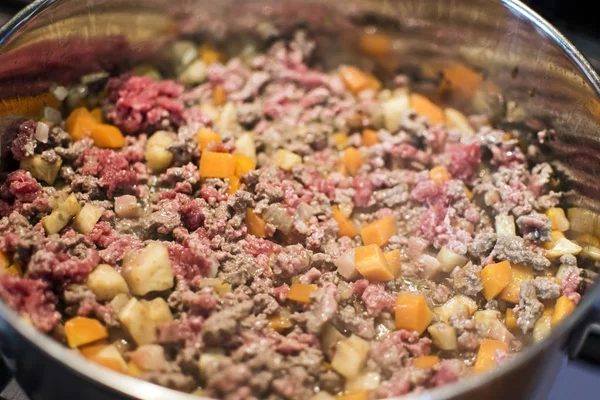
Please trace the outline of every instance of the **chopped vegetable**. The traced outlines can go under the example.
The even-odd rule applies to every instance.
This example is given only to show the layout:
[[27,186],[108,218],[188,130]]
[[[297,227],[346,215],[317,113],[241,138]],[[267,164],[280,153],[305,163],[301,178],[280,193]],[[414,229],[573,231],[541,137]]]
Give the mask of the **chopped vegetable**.
[[568,297],[563,295],[557,299],[554,311],[551,322],[552,327],[556,326],[566,317],[573,312],[576,307],[576,303]]
[[535,343],[541,341],[550,335],[552,327],[551,324],[552,320],[552,316],[544,315],[538,319],[535,324],[533,328],[532,338]]
[[438,322],[429,326],[427,330],[431,336],[434,345],[441,350],[451,351],[457,349],[457,336],[455,328],[446,323],[442,322]]
[[223,53],[218,51],[212,44],[207,43],[203,43],[199,49],[199,54],[202,61],[208,65],[217,62],[224,61],[225,57]]
[[114,204],[114,209],[117,216],[121,218],[136,218],[140,216],[141,210],[138,204],[136,196],[130,195],[123,195],[115,198]]
[[158,297],[152,300],[141,300],[141,304],[147,309],[150,317],[155,323],[171,322],[174,318],[167,303],[163,298]]
[[413,365],[418,368],[431,368],[437,364],[440,360],[438,356],[432,355],[428,355],[430,356],[422,356],[415,359]]
[[338,273],[343,277],[348,280],[352,280],[359,277],[359,273],[356,267],[356,261],[355,250],[352,248],[347,250],[340,256],[336,259],[335,264],[338,270]]
[[384,125],[387,130],[393,133],[399,129],[402,117],[404,112],[409,109],[410,104],[408,90],[401,88],[394,90],[390,99],[382,103],[382,107],[384,120]]
[[346,215],[342,212],[338,206],[332,206],[333,217],[339,225],[339,237],[344,236],[353,237],[358,234],[358,230],[356,226],[352,220]]
[[551,220],[552,224],[552,229],[562,232],[568,231],[570,229],[570,225],[569,221],[565,215],[563,208],[556,208],[551,208],[546,211],[546,216]]
[[380,374],[373,372],[366,372],[352,379],[346,381],[345,388],[345,393],[354,393],[360,391],[370,391],[374,390],[378,388],[381,380]]
[[90,114],[95,121],[100,124],[104,122],[103,120],[103,116],[101,108],[94,108],[90,113]]
[[505,289],[498,295],[499,299],[513,304],[517,304],[519,296],[521,284],[526,281],[533,279],[533,271],[532,267],[519,264],[511,264],[511,277],[509,282]]
[[338,343],[331,364],[332,368],[347,379],[357,378],[362,370],[366,361],[370,346],[368,342],[353,334],[351,337]]
[[369,400],[369,396],[368,391],[363,390],[361,391],[351,392],[340,394],[336,396],[336,400]]
[[444,111],[444,116],[447,128],[450,129],[455,129],[464,134],[472,135],[476,134],[474,130],[471,126],[466,117],[463,113],[455,109],[451,108],[445,108]]
[[468,258],[455,252],[451,250],[446,246],[442,246],[436,257],[440,264],[442,271],[449,273],[457,267],[462,267],[468,262]]
[[396,226],[393,216],[390,215],[379,219],[362,228],[361,233],[362,240],[365,245],[375,244],[378,246],[382,246],[386,244],[390,238],[397,233]]
[[436,125],[444,122],[444,114],[441,108],[422,95],[413,93],[409,98],[410,108],[414,110],[418,115],[428,118],[432,125]]
[[235,168],[235,176],[240,178],[256,168],[256,162],[249,157],[243,154],[234,154]]
[[268,326],[278,332],[282,332],[287,329],[293,327],[293,323],[290,319],[289,311],[288,313],[281,313],[281,312],[276,315],[270,317],[269,320]]
[[375,244],[365,246],[361,246],[354,249],[355,253],[355,262],[358,272],[364,277],[372,281],[387,281],[392,280],[394,276],[387,265],[387,261],[380,247]]
[[334,133],[331,137],[336,146],[338,150],[343,150],[346,146],[348,140],[348,136],[346,133],[340,132],[336,132],[338,133]]
[[129,294],[129,288],[124,278],[112,266],[105,264],[100,264],[90,273],[86,284],[95,295],[97,300],[102,301],[111,300],[120,293]]
[[440,81],[438,89],[442,92],[451,92],[452,94],[456,94],[463,99],[471,99],[476,91],[481,88],[483,81],[482,74],[469,67],[459,64],[454,64],[443,69],[443,77]]
[[207,147],[210,143],[216,142],[220,142],[222,140],[221,136],[216,133],[208,128],[201,128],[197,131],[196,135],[198,142],[201,151],[205,151]]
[[60,103],[54,95],[53,93],[47,92],[49,93],[44,93],[37,96],[26,97],[22,96],[8,99],[2,99],[0,102],[0,116],[14,115],[17,116],[28,116],[37,117],[45,106],[56,108],[60,108]]
[[285,171],[292,171],[293,167],[302,163],[302,157],[290,151],[283,149],[278,149],[273,156],[273,163],[278,167]]
[[0,251],[0,270],[6,270],[10,265],[10,260],[4,253]]
[[125,255],[121,272],[131,291],[135,295],[145,295],[153,291],[161,291],[171,289],[174,285],[174,279],[168,252],[166,246],[157,242],[151,242],[143,250],[130,252]]
[[370,129],[366,129],[362,131],[362,145],[368,147],[372,146],[378,143],[377,135],[377,131]]
[[241,186],[241,180],[237,176],[233,176],[228,178],[228,183],[229,187],[227,192],[229,196],[233,194],[239,190]]
[[364,32],[360,37],[358,44],[359,49],[365,54],[369,56],[377,58],[382,57],[388,55],[392,47],[392,41],[389,35],[384,33],[374,32]]
[[506,343],[498,340],[486,339],[482,339],[475,363],[475,372],[482,372],[486,371],[495,367],[497,363],[496,360],[496,356],[497,352],[504,352],[504,353],[508,351],[508,347]]
[[121,354],[115,345],[106,345],[96,353],[87,357],[91,361],[120,373],[126,373],[127,369],[127,365]]
[[444,166],[436,166],[429,171],[429,176],[432,181],[436,183],[439,183],[450,180],[450,176],[447,170]]
[[368,89],[378,90],[381,86],[381,83],[373,76],[353,66],[343,65],[339,68],[340,76],[343,82],[348,89],[355,94],[363,90]]
[[124,308],[119,312],[118,317],[120,321],[128,333],[138,345],[150,344],[156,342],[156,325],[154,321],[150,316],[150,312],[135,298],[131,298]]
[[174,143],[173,133],[165,131],[158,131],[151,135],[148,139],[145,146],[145,158],[150,169],[154,172],[161,172],[165,170],[170,166],[173,159],[173,153],[167,149]]
[[343,157],[346,168],[350,175],[354,176],[358,171],[363,164],[363,159],[360,151],[353,147],[349,147],[344,150]]
[[108,337],[108,331],[98,320],[85,317],[74,317],[66,322],[64,327],[65,333],[69,347],[74,348],[100,340]]
[[517,330],[517,327],[518,328],[516,315],[513,309],[507,307],[506,312],[505,323],[506,327],[510,330]]
[[189,85],[196,85],[206,80],[207,76],[207,64],[202,60],[198,59],[193,61],[188,65],[185,68],[178,77],[178,81],[184,84]]
[[438,320],[448,322],[451,316],[461,312],[469,317],[479,308],[476,302],[471,298],[461,294],[457,294],[441,306],[437,307],[433,310]]
[[222,133],[234,130],[237,126],[237,108],[234,102],[229,101],[222,108],[222,110],[216,123],[214,126],[216,132]]
[[52,163],[47,161],[40,155],[36,155],[22,159],[20,163],[20,168],[24,170],[29,171],[34,178],[41,180],[51,185],[53,184],[62,165],[62,159],[58,156],[56,156],[56,161]]
[[226,92],[223,86],[219,85],[216,85],[213,89],[212,96],[212,100],[213,104],[217,107],[219,107],[225,104],[226,102]]
[[545,249],[549,250],[555,247],[558,240],[565,237],[563,233],[557,230],[551,232],[551,241],[547,242],[544,242],[543,245]]
[[422,334],[432,321],[433,315],[423,295],[409,293],[403,293],[398,296],[396,303],[395,313],[396,329],[405,329],[411,331],[415,331]]
[[259,216],[255,213],[253,208],[246,208],[246,224],[248,228],[248,232],[256,237],[263,238],[267,237],[266,228],[266,223],[263,218]]
[[514,218],[512,215],[500,214],[495,217],[495,227],[497,235],[508,236],[516,236],[516,230]]
[[129,353],[129,356],[132,362],[142,371],[157,371],[164,370],[167,366],[167,364],[164,347],[156,344],[146,344],[140,346],[134,351]]
[[391,251],[384,253],[384,256],[387,262],[387,265],[394,278],[398,277],[401,273],[401,263],[400,250],[396,249]]
[[481,274],[481,278],[483,285],[483,289],[482,293],[486,300],[490,301],[493,299],[505,289],[511,280],[511,266],[508,260],[493,264],[489,264],[482,269]]
[[318,290],[318,286],[315,284],[303,284],[298,282],[294,282],[290,287],[287,297],[287,299],[300,303],[305,304],[310,304],[311,300],[310,295]]
[[582,247],[576,243],[564,237],[560,237],[556,242],[552,248],[546,251],[546,257],[550,259],[557,258],[567,254],[573,255],[577,255],[582,251]]
[[115,126],[107,124],[98,124],[96,123],[88,128],[92,139],[97,147],[115,149],[121,148],[125,145],[125,140],[123,135],[121,131]]
[[73,228],[78,232],[86,235],[92,232],[96,224],[100,219],[104,211],[105,210],[101,208],[88,203],[84,205],[75,217],[72,224]]
[[324,353],[328,359],[332,359],[334,355],[337,345],[342,341],[346,340],[346,337],[337,329],[330,324],[326,324],[321,335],[321,347]]
[[232,154],[226,153],[222,153],[206,151],[202,153],[200,161],[200,176],[203,178],[228,178],[235,175],[235,161]]
[[226,359],[224,352],[220,349],[209,349],[211,348],[205,350],[201,355],[199,360],[197,364],[200,377],[204,380],[208,379],[211,370],[215,368],[221,360]]
[[47,235],[49,235],[57,233],[66,226],[69,222],[80,210],[80,206],[75,196],[72,192],[57,208],[53,210],[51,214],[43,217],[41,221]]
[[244,133],[237,139],[235,143],[236,149],[236,153],[242,154],[256,162],[256,147],[254,138],[251,133]]

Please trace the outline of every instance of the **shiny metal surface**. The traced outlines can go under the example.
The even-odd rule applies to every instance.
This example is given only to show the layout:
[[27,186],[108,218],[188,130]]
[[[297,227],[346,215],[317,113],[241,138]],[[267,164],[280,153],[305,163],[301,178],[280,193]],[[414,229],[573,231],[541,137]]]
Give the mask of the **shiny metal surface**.
[[[101,69],[111,71],[119,66],[155,56],[157,50],[178,36],[196,39],[210,38],[236,45],[257,37],[257,27],[272,24],[284,30],[300,25],[308,28],[318,39],[322,64],[333,66],[341,62],[352,62],[375,72],[383,78],[399,71],[409,74],[420,91],[430,92],[444,67],[456,63],[470,66],[481,72],[484,89],[474,98],[454,94],[443,100],[455,106],[491,113],[501,124],[530,127],[533,132],[543,128],[554,129],[542,153],[553,161],[574,189],[567,201],[599,209],[600,187],[596,182],[600,169],[600,141],[597,131],[600,120],[600,83],[596,74],[577,50],[559,33],[517,0],[349,0],[334,2],[323,0],[222,0],[217,2],[195,0],[37,0],[0,30],[0,98],[34,95],[48,89],[53,82],[73,83],[83,74]],[[16,315],[0,303],[0,347],[20,382],[33,399],[80,398],[84,392],[86,399],[132,398],[157,399],[188,399],[195,398],[117,374],[88,363],[20,321]],[[580,306],[545,342],[535,345],[489,374],[468,378],[459,383],[412,397],[426,399],[503,398],[528,399],[544,388],[539,382],[551,378],[569,333],[584,316],[600,293],[597,285],[584,297]],[[367,59],[356,50],[359,34],[372,25],[393,36],[393,51],[383,60]],[[11,117],[0,120],[0,131],[10,125]],[[10,141],[10,135],[0,137],[0,150]]]

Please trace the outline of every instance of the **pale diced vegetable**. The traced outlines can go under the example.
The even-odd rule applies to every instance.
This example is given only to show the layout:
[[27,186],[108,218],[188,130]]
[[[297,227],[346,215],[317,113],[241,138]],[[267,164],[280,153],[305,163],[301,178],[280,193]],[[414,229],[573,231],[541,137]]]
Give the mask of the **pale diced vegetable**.
[[497,235],[506,236],[516,236],[516,230],[514,218],[512,215],[500,214],[495,217],[495,227]]
[[88,357],[89,360],[108,368],[121,373],[125,373],[127,370],[127,365],[121,354],[115,345],[107,345],[101,349]]
[[187,66],[184,70],[178,77],[179,81],[184,84],[198,84],[204,81],[207,77],[207,67],[205,63],[201,59],[197,59]]
[[428,327],[428,331],[431,336],[434,345],[438,348],[442,350],[448,350],[448,351],[457,349],[457,337],[455,328],[446,323],[440,322],[441,323],[436,323]]
[[256,161],[256,148],[254,138],[251,133],[244,133],[235,141],[236,148],[236,152],[244,155],[248,157],[254,161]]
[[536,322],[534,326],[532,335],[534,342],[538,342],[544,339],[550,335],[552,328],[552,317],[548,315],[544,315]]
[[123,195],[115,198],[114,205],[115,212],[118,217],[123,218],[136,218],[140,216],[141,210],[138,204],[136,196],[130,195]]
[[220,134],[231,131],[235,129],[237,125],[237,109],[235,103],[231,102],[228,102],[224,105],[218,120],[215,125],[215,131]]
[[24,170],[29,171],[34,178],[41,180],[51,185],[53,184],[62,165],[62,160],[59,156],[53,163],[46,161],[41,155],[36,155],[22,159],[20,163],[20,168]]
[[479,308],[476,302],[471,298],[461,294],[458,294],[449,300],[441,306],[435,308],[433,311],[439,321],[447,322],[451,316],[456,314],[460,312],[464,313],[470,317]]
[[346,337],[337,329],[330,324],[327,324],[324,329],[321,335],[321,347],[324,353],[329,359],[333,358],[336,348],[339,342],[346,340]]
[[124,308],[119,312],[118,317],[120,321],[128,333],[138,345],[151,344],[156,341],[156,324],[152,319],[148,310],[135,298],[131,298]]
[[168,304],[163,298],[158,297],[150,301],[146,300],[141,300],[142,305],[143,305],[148,309],[151,319],[157,323],[170,322],[174,319]]
[[468,258],[455,252],[451,250],[447,247],[443,246],[440,250],[437,255],[437,259],[443,272],[449,273],[456,267],[462,267],[468,262]]
[[370,344],[357,336],[353,335],[345,341],[338,343],[334,356],[331,363],[333,369],[341,375],[348,379],[356,378],[361,372],[366,361]]
[[396,89],[390,99],[382,103],[384,123],[385,128],[390,132],[394,132],[398,130],[403,113],[409,109],[409,97],[407,89]]
[[118,314],[127,304],[129,301],[130,297],[129,295],[124,293],[120,293],[115,296],[109,303],[114,312]]
[[78,232],[86,235],[92,232],[96,224],[100,219],[105,209],[100,208],[91,204],[85,204],[77,214],[74,219],[72,225],[74,229]]
[[174,134],[166,131],[156,131],[147,141],[145,147],[145,156],[149,168],[154,172],[162,172],[170,166],[174,155],[167,149],[174,141]]
[[174,279],[167,248],[161,243],[154,242],[148,245],[143,249],[139,251],[129,253],[125,256],[121,273],[125,279],[131,291],[135,295],[144,295],[153,291],[162,291],[172,288],[174,284]]
[[338,273],[347,280],[353,280],[359,277],[360,275],[356,267],[355,257],[355,253],[354,248],[349,249],[336,259],[335,263],[334,263],[338,270]]
[[[60,124],[62,121],[62,117],[61,113],[58,109],[51,107],[46,106],[42,110],[42,118],[54,124]],[[41,124],[48,126],[42,122],[38,122],[38,125]],[[37,135],[37,131],[36,129],[36,133]]]
[[546,258],[557,258],[567,254],[576,255],[582,251],[582,247],[570,240],[563,237],[560,237],[556,242],[554,246],[550,249],[546,251]]
[[49,133],[50,129],[49,125],[43,122],[38,122],[36,126],[36,130],[34,136],[36,140],[42,143],[47,143],[48,141]]
[[344,388],[346,392],[350,392],[366,390],[367,391],[374,390],[378,388],[381,380],[381,376],[375,372],[366,372],[352,379],[347,380]]
[[302,157],[290,151],[283,149],[278,149],[273,156],[273,161],[276,166],[286,171],[291,171],[293,168],[295,166],[302,163]]
[[66,226],[69,222],[80,210],[80,206],[74,194],[72,193],[61,203],[59,204],[57,208],[53,210],[51,214],[42,218],[42,223],[47,235],[49,235],[57,233]]
[[102,301],[107,300],[111,300],[120,293],[129,294],[129,289],[123,277],[112,267],[106,264],[100,264],[88,275],[87,285],[90,289],[96,295],[96,299]]
[[446,108],[444,111],[446,125],[448,129],[455,129],[464,134],[470,136],[475,134],[474,130],[471,126],[466,117],[463,113],[455,109],[451,108]]
[[551,220],[552,224],[552,229],[562,232],[568,231],[570,229],[570,225],[569,221],[565,215],[564,209],[555,207],[556,208],[551,208],[546,211],[546,216]]
[[197,362],[200,377],[204,380],[206,380],[212,370],[218,365],[219,361],[225,359],[226,357],[224,353],[221,349],[207,349],[202,353],[198,362]]
[[164,349],[161,345],[153,344],[140,345],[135,351],[129,353],[130,359],[134,362],[137,367],[143,371],[156,371],[163,370],[167,365]]

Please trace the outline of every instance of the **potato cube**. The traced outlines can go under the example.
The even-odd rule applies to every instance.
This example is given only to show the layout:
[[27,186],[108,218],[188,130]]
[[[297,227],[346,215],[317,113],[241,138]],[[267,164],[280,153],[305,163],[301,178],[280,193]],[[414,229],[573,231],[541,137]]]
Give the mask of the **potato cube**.
[[436,307],[434,310],[436,317],[439,321],[448,322],[449,318],[453,315],[461,312],[465,314],[469,317],[479,308],[476,302],[472,299],[462,294],[458,294],[439,307]]
[[562,232],[568,231],[570,229],[570,225],[569,221],[566,216],[564,210],[561,208],[550,208],[545,213],[547,217],[551,220],[552,224],[552,229]]
[[567,254],[576,255],[582,251],[582,247],[576,243],[564,237],[560,237],[556,242],[554,246],[550,249],[546,251],[546,257],[550,259],[558,258],[562,256]]
[[381,380],[381,376],[375,372],[368,372],[360,375],[350,380],[347,380],[344,388],[346,392],[367,391],[371,391],[378,388]]
[[130,296],[130,295],[124,293],[120,293],[115,296],[109,303],[112,308],[117,315],[127,304],[129,302]]
[[385,128],[392,133],[397,131],[400,126],[401,119],[404,112],[409,109],[409,96],[407,90],[403,89],[396,89],[393,94],[392,98],[382,103],[384,122]]
[[209,375],[210,376],[211,371],[217,366],[219,361],[225,359],[226,357],[224,353],[221,349],[208,349],[202,353],[199,360],[197,364],[200,376],[205,381]]
[[287,150],[283,149],[278,149],[273,156],[273,163],[278,167],[286,171],[291,171],[293,168],[295,166],[302,163],[302,157],[299,155]]
[[138,218],[141,214],[141,210],[138,204],[136,196],[131,195],[123,195],[115,198],[114,205],[115,212],[119,218]]
[[428,331],[432,338],[433,344],[438,348],[442,350],[448,350],[448,351],[457,349],[457,337],[455,328],[445,323],[441,322],[440,323],[436,323],[428,327]]
[[474,135],[475,131],[471,126],[466,117],[463,113],[455,109],[451,108],[446,108],[444,111],[447,129],[455,129],[464,134],[470,136]]
[[459,254],[451,250],[447,247],[443,246],[438,253],[436,258],[440,263],[441,268],[443,272],[450,273],[456,266],[461,267],[465,265],[468,261],[467,257]]
[[369,344],[365,341],[357,336],[353,335],[352,337],[342,342],[338,343],[334,356],[331,363],[333,369],[341,375],[348,379],[356,378],[361,372],[366,361],[369,349]]
[[121,373],[125,373],[127,370],[127,365],[122,356],[118,350],[115,345],[107,345],[99,351],[87,359],[108,368]]
[[78,232],[87,235],[92,231],[96,224],[100,219],[105,209],[89,204],[85,204],[79,212],[75,217],[72,224],[73,228]]
[[151,319],[155,321],[156,323],[169,322],[173,321],[173,316],[169,307],[166,301],[162,298],[159,297],[149,301],[147,300],[141,300],[141,303],[148,309]]
[[96,299],[100,301],[111,300],[120,293],[129,294],[129,289],[125,280],[112,266],[105,264],[100,264],[88,275],[87,285],[92,291],[96,295]]
[[537,321],[534,326],[532,335],[534,342],[538,342],[544,339],[550,335],[552,328],[552,316],[541,316]]
[[56,161],[52,163],[47,161],[40,155],[36,155],[22,159],[20,163],[20,168],[30,172],[34,178],[41,180],[51,185],[53,184],[62,165],[62,159],[58,155]]
[[133,294],[142,296],[153,291],[161,291],[171,289],[174,284],[174,278],[167,248],[162,244],[157,242],[153,242],[140,251],[130,252],[125,256],[121,273]]
[[174,155],[167,149],[174,141],[174,134],[166,131],[156,131],[147,141],[145,147],[145,156],[149,168],[154,172],[162,172],[170,166]]
[[254,138],[251,133],[244,133],[237,139],[235,143],[236,147],[236,152],[244,155],[255,161],[256,161],[256,148]]
[[124,308],[119,312],[118,317],[128,333],[138,345],[151,344],[156,341],[156,325],[150,316],[150,312],[135,298],[131,298]]
[[42,223],[47,235],[57,233],[66,226],[69,222],[80,210],[80,206],[75,196],[72,192],[57,208],[53,210],[51,214],[42,218]]

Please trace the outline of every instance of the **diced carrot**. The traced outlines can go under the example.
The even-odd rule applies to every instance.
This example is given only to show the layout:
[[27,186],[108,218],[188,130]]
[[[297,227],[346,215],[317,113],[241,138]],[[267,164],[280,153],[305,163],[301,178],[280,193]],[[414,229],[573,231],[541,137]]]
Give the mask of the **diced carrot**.
[[522,283],[528,280],[533,279],[533,271],[532,267],[519,264],[511,264],[511,276],[510,280],[508,284],[504,289],[498,296],[499,299],[510,303],[517,304],[519,296],[521,283]]
[[220,85],[216,85],[213,89],[212,95],[212,99],[213,105],[218,107],[224,105],[226,102],[226,93],[224,87]]
[[107,124],[99,124],[95,123],[95,124],[89,127],[91,137],[95,145],[102,148],[107,148],[114,149],[121,148],[125,145],[125,140],[123,135],[119,129],[115,126]]
[[27,97],[19,97],[8,99],[4,99],[0,100],[0,116],[12,115],[19,116],[29,116],[34,117],[39,116],[44,106],[55,108],[60,108],[60,102],[52,93],[48,92],[37,96]]
[[443,69],[443,77],[438,88],[442,92],[450,92],[455,93],[465,99],[469,99],[473,96],[474,92],[480,88],[484,79],[481,74],[468,67],[458,64],[456,64]]
[[214,142],[218,142],[222,140],[221,136],[216,133],[210,129],[206,128],[201,128],[197,131],[196,135],[198,142],[201,151],[204,151],[210,143]]
[[270,317],[269,320],[268,326],[278,332],[281,332],[293,326],[292,322],[289,318],[289,316],[285,316],[277,315],[276,316]]
[[392,280],[394,276],[387,265],[387,261],[380,247],[375,244],[364,246],[362,246],[355,248],[355,262],[358,272],[364,277],[371,281],[387,281]]
[[517,323],[517,319],[514,310],[510,308],[506,308],[505,326],[510,330],[515,330],[518,328]]
[[347,134],[342,132],[337,132],[339,133],[333,133],[332,138],[337,148],[337,149],[342,150],[346,145],[348,140],[348,136]]
[[333,171],[339,173],[344,176],[348,176],[348,172],[344,160],[340,159],[337,159],[335,163],[333,169]]
[[229,187],[227,193],[230,195],[234,194],[241,187],[241,183],[240,179],[236,176],[235,175],[228,178],[229,180]]
[[428,355],[430,356],[423,356],[416,358],[413,365],[418,368],[431,368],[437,364],[440,360],[438,356],[432,355]]
[[562,238],[565,238],[565,235],[561,232],[557,230],[555,230],[551,232],[551,241],[543,243],[544,248],[548,250],[552,249],[556,244],[557,241]]
[[0,251],[0,270],[3,270],[7,269],[10,265],[10,260],[4,253]]
[[472,200],[473,198],[473,193],[466,187],[464,187],[464,191],[465,195],[466,196],[468,200]]
[[81,346],[79,349],[82,354],[87,358],[93,357],[94,356],[107,346],[110,344],[105,340],[102,340]]
[[429,175],[430,179],[436,183],[440,183],[444,181],[450,180],[450,176],[447,170],[444,166],[436,166],[429,171]]
[[483,285],[483,289],[482,293],[486,300],[490,301],[493,299],[505,289],[511,279],[511,266],[508,260],[493,264],[489,264],[482,269],[481,274],[481,278]]
[[398,277],[401,272],[401,265],[400,250],[396,249],[391,251],[384,253],[384,257],[386,258],[387,264],[390,271],[394,277]]
[[107,329],[97,320],[95,319],[84,317],[74,317],[66,322],[64,328],[68,344],[72,348],[78,347],[82,345],[94,342],[108,337]]
[[496,355],[497,351],[504,352],[508,352],[508,347],[506,343],[502,341],[489,339],[482,339],[476,360],[475,367],[475,372],[483,372],[488,370],[496,366]]
[[366,54],[368,56],[376,58],[383,57],[389,54],[392,45],[391,38],[387,34],[375,32],[366,32],[361,35],[359,41],[358,46],[362,53]]
[[220,52],[212,45],[207,43],[203,43],[199,49],[200,57],[205,64],[207,65],[224,60],[224,53]]
[[365,390],[360,390],[362,391],[345,392],[347,393],[338,394],[336,397],[337,400],[369,400],[369,392]]
[[350,175],[354,176],[358,171],[363,164],[363,159],[360,151],[353,147],[349,147],[344,150],[343,158],[347,169]]
[[444,114],[442,109],[438,106],[425,97],[419,94],[414,93],[410,95],[410,107],[419,115],[428,118],[433,125],[436,125],[444,122]]
[[339,69],[340,76],[343,82],[350,91],[354,93],[357,93],[363,90],[368,89],[379,90],[382,84],[375,77],[370,74],[365,72],[354,66],[342,65]]
[[135,377],[141,375],[143,372],[133,361],[129,361],[127,364],[127,374]]
[[234,154],[233,156],[235,163],[235,175],[239,178],[256,168],[256,162],[251,158],[245,155],[241,154]]
[[97,353],[89,358],[89,360],[108,368],[121,373],[126,373],[128,368],[126,363],[118,350],[115,345],[107,345]]
[[572,313],[576,306],[575,302],[566,296],[562,296],[557,299],[551,323],[553,327],[557,326],[565,317]]
[[200,176],[203,178],[228,178],[235,175],[235,168],[236,164],[232,155],[228,153],[223,153],[206,151],[202,153],[200,161]]
[[318,290],[318,286],[315,284],[303,284],[298,282],[294,282],[290,287],[287,297],[287,299],[300,303],[305,304],[311,304],[310,294]]
[[358,234],[358,230],[354,222],[340,210],[338,206],[332,206],[333,217],[339,225],[339,236],[342,237],[342,236],[353,237]]
[[431,322],[433,316],[424,296],[418,294],[408,293],[402,293],[397,298],[395,310],[395,320],[397,329],[403,329],[411,331],[415,331],[422,334]]
[[90,113],[90,114],[97,123],[101,124],[105,121],[103,121],[103,116],[101,108],[94,108]]
[[265,229],[266,223],[261,217],[254,213],[254,208],[247,208],[246,213],[246,223],[248,228],[248,232],[256,237],[263,238],[267,237]]
[[21,265],[17,262],[15,262],[9,266],[5,271],[7,274],[15,276],[23,276],[23,273]]
[[66,124],[67,132],[72,136],[73,140],[80,140],[86,137],[91,136],[91,127],[97,124],[95,119],[85,107],[79,107],[71,112],[71,113],[67,119]]
[[362,145],[368,147],[372,146],[378,143],[377,132],[377,131],[370,129],[364,129],[362,133]]
[[390,215],[379,219],[369,224],[361,229],[361,234],[364,245],[374,244],[381,246],[385,245],[391,237],[397,233],[396,226],[393,216]]

